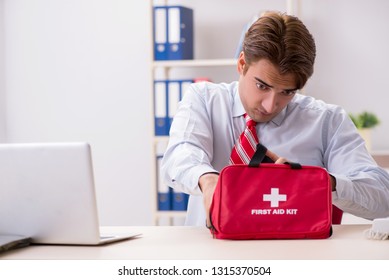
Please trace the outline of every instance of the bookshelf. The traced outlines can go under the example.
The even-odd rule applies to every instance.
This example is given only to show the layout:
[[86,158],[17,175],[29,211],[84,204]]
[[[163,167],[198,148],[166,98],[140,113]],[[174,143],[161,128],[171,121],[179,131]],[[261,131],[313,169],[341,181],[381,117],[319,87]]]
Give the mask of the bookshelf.
[[[236,67],[236,58],[233,58],[242,30],[245,21],[249,20],[251,16],[247,16],[242,22],[242,26],[238,26],[238,31],[233,44],[233,48],[229,52],[231,57],[223,58],[217,58],[214,53],[203,58],[203,54],[201,50],[197,56],[196,44],[194,47],[194,59],[186,60],[153,60],[151,64],[151,71],[150,76],[153,90],[155,81],[160,79],[164,80],[175,79],[178,75],[178,79],[187,78],[207,77],[216,82],[232,82],[231,78],[225,76],[237,78]],[[160,154],[160,147],[166,145],[169,139],[168,135],[159,136],[155,135],[155,119],[153,118],[153,124],[152,128],[153,138],[153,160],[154,164],[151,171],[152,179],[155,183],[152,187],[152,202],[153,224],[158,225],[182,225],[187,211],[170,211],[164,210],[162,211],[158,209],[158,169],[156,161],[157,154]],[[158,1],[150,0],[150,9],[152,10],[154,6],[176,5],[180,5],[192,8],[195,13],[206,13],[209,9],[204,9],[204,4],[209,5],[207,1]],[[299,0],[280,0],[275,4],[272,3],[268,9],[279,9],[280,6],[289,13],[298,14],[300,5]],[[153,30],[151,30],[152,50],[151,55],[154,59],[154,45]],[[154,99],[154,90],[151,92],[153,101],[151,107],[153,116],[154,116],[155,97]],[[198,24],[200,24],[194,16],[194,27]],[[225,2],[219,1],[224,10]],[[224,30],[226,36],[230,36],[229,31]],[[194,38],[195,42],[198,38],[195,31]],[[248,7],[250,15],[253,9]],[[265,2],[264,1],[253,1],[253,3]],[[234,8],[230,8],[232,13],[235,13]],[[178,224],[175,220],[179,219]],[[231,4],[235,3],[231,0]],[[151,21],[155,20],[151,17]],[[153,12],[151,14],[153,18]],[[211,74],[208,74],[209,70]]]
[[[163,79],[168,79],[172,78],[171,71],[172,69],[189,68],[191,69],[196,68],[216,68],[223,67],[231,68],[231,71],[235,70],[236,63],[236,59],[230,58],[232,59],[204,59],[164,61],[153,61],[152,66],[152,75],[153,79],[152,82],[154,82],[155,74],[158,71],[162,72]],[[174,211],[158,210],[158,195],[157,197],[158,190],[158,170],[156,165],[153,171],[155,175],[153,180],[156,184],[153,189],[153,203],[152,207],[154,223],[156,225],[183,225],[184,220],[186,215],[186,211]],[[156,155],[160,154],[160,150],[159,146],[167,145],[170,136],[156,136],[154,133],[153,150],[153,154]],[[153,124],[153,129],[155,125]]]

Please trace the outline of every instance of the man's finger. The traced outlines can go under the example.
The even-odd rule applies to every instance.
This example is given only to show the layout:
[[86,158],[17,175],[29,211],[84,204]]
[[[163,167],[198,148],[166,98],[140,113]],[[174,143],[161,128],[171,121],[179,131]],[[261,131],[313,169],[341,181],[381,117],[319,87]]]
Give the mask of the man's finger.
[[266,156],[268,156],[272,161],[276,162],[279,158],[276,154],[269,150],[266,151]]

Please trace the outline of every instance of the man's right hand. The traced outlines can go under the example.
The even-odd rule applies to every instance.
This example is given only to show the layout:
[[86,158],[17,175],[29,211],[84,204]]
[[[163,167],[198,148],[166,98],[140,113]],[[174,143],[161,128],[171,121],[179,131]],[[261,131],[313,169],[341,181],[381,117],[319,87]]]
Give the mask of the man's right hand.
[[[203,199],[206,215],[206,223],[207,227],[211,227],[210,216],[210,208],[212,201],[214,192],[218,181],[219,175],[220,174],[214,173],[206,173],[199,177],[199,186],[203,194]],[[287,162],[287,159],[280,157],[274,153],[268,150],[267,149],[266,155],[270,158],[277,164],[281,164]]]
[[213,196],[217,183],[219,176],[219,174],[215,173],[206,173],[199,177],[199,186],[203,194],[203,199],[206,215],[206,223],[207,227],[211,227],[210,216],[210,207],[212,202]]

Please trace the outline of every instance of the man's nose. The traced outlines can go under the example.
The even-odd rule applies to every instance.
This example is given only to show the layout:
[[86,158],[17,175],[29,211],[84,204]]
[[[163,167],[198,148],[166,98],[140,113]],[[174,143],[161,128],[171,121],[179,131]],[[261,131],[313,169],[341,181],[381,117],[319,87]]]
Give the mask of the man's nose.
[[267,111],[266,112],[270,114],[275,112],[277,105],[277,98],[276,94],[272,91],[265,96],[265,97],[262,103],[263,108]]

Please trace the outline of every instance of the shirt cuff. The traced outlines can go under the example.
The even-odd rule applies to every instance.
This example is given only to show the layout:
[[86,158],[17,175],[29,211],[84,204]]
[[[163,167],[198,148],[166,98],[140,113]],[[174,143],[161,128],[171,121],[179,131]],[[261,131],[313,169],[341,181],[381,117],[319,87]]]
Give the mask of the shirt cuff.
[[335,203],[334,203],[335,205],[337,200],[345,200],[349,201],[352,200],[352,193],[350,193],[350,191],[352,187],[352,181],[345,176],[343,175],[332,174],[336,179],[336,190],[332,192],[332,197]]

